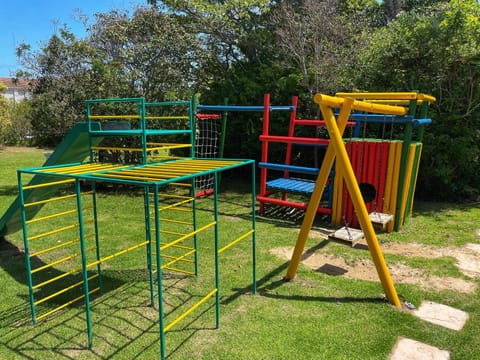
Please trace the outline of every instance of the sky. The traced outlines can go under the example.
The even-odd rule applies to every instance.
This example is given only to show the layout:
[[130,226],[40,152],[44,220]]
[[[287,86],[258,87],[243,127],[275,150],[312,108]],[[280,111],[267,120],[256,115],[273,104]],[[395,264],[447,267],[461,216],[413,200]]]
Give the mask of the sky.
[[39,49],[42,43],[46,43],[55,32],[55,22],[58,30],[63,24],[67,24],[76,37],[81,38],[85,37],[85,29],[83,25],[74,19],[76,9],[80,9],[82,13],[88,15],[90,24],[94,19],[93,14],[100,12],[107,12],[112,9],[121,9],[132,10],[136,4],[145,4],[147,0],[0,0],[0,77],[10,77],[20,68],[15,55],[15,46],[24,42],[31,45],[33,49]]

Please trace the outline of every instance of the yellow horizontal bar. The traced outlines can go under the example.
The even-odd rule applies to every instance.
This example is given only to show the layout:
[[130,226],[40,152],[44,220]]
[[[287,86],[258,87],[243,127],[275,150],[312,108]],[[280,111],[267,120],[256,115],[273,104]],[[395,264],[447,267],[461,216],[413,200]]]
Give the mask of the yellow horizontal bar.
[[[190,275],[195,275],[195,273],[193,272],[181,269],[172,267],[168,267],[164,269],[185,274]],[[155,270],[152,272],[154,273],[157,271]]]
[[[29,255],[30,258],[58,249],[63,247],[68,246],[80,241],[80,238],[76,238],[48,248],[41,250],[35,252],[30,254]],[[84,238],[89,238],[95,235],[94,233],[90,233],[85,235]]]
[[[194,198],[188,195],[180,195],[165,193],[158,193],[159,197],[165,198],[182,199],[189,199],[193,200]],[[153,193],[150,193],[150,195],[153,199]]]
[[34,290],[37,289],[54,282],[70,275],[77,273],[83,269],[80,267],[69,271],[50,279],[36,285],[32,286],[33,291]]
[[150,120],[188,120],[190,119],[189,116],[181,115],[177,116],[146,116],[145,119]]
[[138,152],[142,152],[143,150],[143,148],[134,148],[120,147],[116,147],[98,146],[92,146],[90,149],[100,151],[98,150],[111,151],[125,151]]
[[[74,210],[70,210],[54,214],[37,218],[36,218],[26,221],[26,224],[29,224],[37,222],[51,219],[63,216],[77,213],[77,209],[72,209]],[[82,208],[82,211],[93,209],[93,206],[90,206]]]
[[[85,296],[86,295],[82,295],[78,297],[54,309],[46,313],[36,317],[37,322],[38,321],[58,311],[63,309],[72,304],[84,298]],[[89,291],[89,294],[92,294],[100,290],[100,288],[96,288]]]
[[350,93],[346,92],[338,92],[335,96],[344,98],[347,97],[357,99],[357,98],[366,99],[376,99],[397,100],[414,100],[418,98],[418,93],[414,92],[354,92]]
[[54,197],[49,199],[39,201],[28,203],[27,202],[24,206],[26,207],[38,205],[42,205],[48,203],[58,201],[76,197],[76,194],[70,194],[72,195],[67,195],[58,197]]
[[[52,202],[59,201],[71,198],[75,198],[76,196],[76,194],[73,194],[69,195],[61,196],[57,197],[53,197],[49,199],[39,201],[28,203],[27,202],[24,206],[26,207],[38,205],[41,205]],[[82,195],[86,195],[93,194],[93,191],[89,191],[82,193]]]
[[[176,245],[172,247],[175,248],[186,250],[190,250],[195,249],[190,246],[182,245]],[[169,242],[160,242],[161,246],[169,244]]]
[[163,234],[173,235],[177,235],[181,236],[186,234],[182,233],[166,230],[161,230],[160,233]]
[[418,95],[418,99],[421,100],[427,101],[427,102],[431,103],[436,101],[436,98],[433,96],[421,93],[421,94]]
[[190,203],[193,201],[193,198],[190,198],[185,200],[177,202],[173,204],[168,205],[160,207],[159,210],[162,211],[173,208]]
[[225,246],[218,250],[218,254],[222,253],[224,251],[240,241],[244,239],[253,233],[254,233],[254,230],[252,229],[238,238],[234,240]]
[[140,119],[140,116],[138,115],[90,115],[89,118],[92,119],[99,119],[97,120],[106,119]]
[[[55,297],[79,286],[84,284],[84,281],[82,280],[78,282],[61,290],[46,297],[38,300],[34,302],[34,305],[38,305]],[[89,281],[99,276],[98,274],[94,274],[87,279]]]
[[40,188],[44,187],[53,186],[64,184],[71,183],[75,181],[74,179],[67,179],[69,180],[64,180],[51,182],[38,184],[34,185],[28,185],[23,187],[22,189],[25,190]]
[[126,249],[120,251],[111,255],[105,257],[90,263],[86,265],[87,268],[93,266],[100,264],[107,261],[124,254],[139,248],[149,243],[149,241],[145,241],[143,242],[135,245]]
[[179,261],[183,260],[188,262],[192,262],[194,261],[185,260],[186,257],[195,253],[195,250],[192,250],[179,257],[178,257],[164,265],[161,266],[161,269],[164,269],[178,262]]
[[[395,115],[405,115],[408,113],[408,109],[404,108],[405,107],[378,104],[355,100],[352,105],[352,109],[364,111],[372,113],[388,114]],[[314,101],[319,105],[323,104],[329,107],[334,108],[338,108],[342,106],[345,100],[344,98],[330,96],[322,94],[316,94],[314,97]]]
[[[165,254],[161,255],[162,258],[171,259],[177,259],[177,261],[181,261],[189,263],[194,263],[194,261],[189,259],[179,258],[169,255],[163,255]],[[152,253],[152,255],[155,255],[155,253]],[[195,252],[194,250],[193,252]]]
[[[81,256],[81,252],[78,252],[52,262],[37,268],[31,270],[32,275],[33,274],[46,269],[75,258]],[[93,246],[86,249],[87,252],[92,250],[96,248],[97,247]]]
[[215,221],[208,224],[206,225],[176,240],[165,245],[160,247],[160,251],[163,251],[187,239],[215,225],[216,223]]
[[51,235],[79,227],[79,223],[70,225],[50,231],[33,236],[28,238],[28,241],[36,240],[37,239]]
[[164,328],[164,333],[168,332],[175,325],[186,317],[197,308],[205,302],[210,298],[217,293],[218,289],[214,289],[203,298],[197,303],[191,307],[177,318],[177,319],[174,320]]
[[165,218],[160,218],[161,222],[166,222],[179,224],[186,225],[193,225],[193,222],[182,221],[178,220],[169,219]]

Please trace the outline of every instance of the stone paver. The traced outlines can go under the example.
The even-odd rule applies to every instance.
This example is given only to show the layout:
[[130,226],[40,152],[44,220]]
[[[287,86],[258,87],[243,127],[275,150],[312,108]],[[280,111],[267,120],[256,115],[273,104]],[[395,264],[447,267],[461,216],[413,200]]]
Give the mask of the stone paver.
[[405,338],[400,337],[394,347],[389,357],[389,360],[450,360],[450,355],[448,351],[439,349],[430,345],[419,342],[411,339]]
[[454,330],[458,330],[462,329],[469,317],[468,313],[445,305],[436,303],[429,301],[423,301],[419,308],[413,312],[414,315],[428,322],[435,324]]

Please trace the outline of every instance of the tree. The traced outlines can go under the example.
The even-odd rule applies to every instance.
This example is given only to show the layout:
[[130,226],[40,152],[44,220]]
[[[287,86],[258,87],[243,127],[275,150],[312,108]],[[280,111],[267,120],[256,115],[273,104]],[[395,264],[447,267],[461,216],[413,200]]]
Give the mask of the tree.
[[429,126],[425,140],[424,153],[419,182],[419,191],[425,196],[441,199],[461,199],[473,197],[480,193],[478,174],[480,170],[480,135],[478,131],[480,124],[480,22],[480,5],[475,0],[463,1],[438,2],[436,5],[401,13],[384,28],[378,30],[369,36],[370,45],[359,53],[350,72],[358,88],[374,91],[402,91],[415,89],[435,96],[438,100],[432,107],[431,115],[434,119],[433,125]]
[[144,96],[148,100],[160,101],[191,97],[191,85],[196,83],[201,75],[197,70],[202,64],[204,58],[197,34],[190,34],[173,16],[153,9],[139,8],[130,16],[124,12],[113,11],[103,14],[97,14],[96,21],[88,29],[89,36],[85,39],[77,39],[65,26],[51,37],[46,46],[38,52],[31,52],[28,45],[22,44],[16,51],[33,78],[37,79],[32,98],[32,126],[37,144],[54,146],[75,123],[84,120],[85,112],[85,100],[91,98],[128,97]]
[[0,144],[4,144],[4,138],[6,129],[7,129],[11,122],[10,118],[9,103],[7,99],[3,96],[3,94],[7,89],[7,87],[2,83],[0,83],[0,136],[1,142]]

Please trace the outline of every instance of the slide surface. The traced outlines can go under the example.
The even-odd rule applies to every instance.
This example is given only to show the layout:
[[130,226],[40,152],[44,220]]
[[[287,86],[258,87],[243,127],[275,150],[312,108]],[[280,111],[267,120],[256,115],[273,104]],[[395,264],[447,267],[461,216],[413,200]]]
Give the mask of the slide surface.
[[[76,124],[67,134],[46,161],[43,166],[47,166],[79,162],[84,161],[89,154],[88,127],[88,123],[82,122]],[[22,229],[22,225],[20,209],[20,200],[18,196],[0,219],[0,236],[4,236]],[[24,199],[25,203],[48,199],[56,193],[57,187],[52,186],[24,191]],[[47,177],[36,175],[29,181],[29,185],[38,184],[45,181]],[[92,137],[92,146],[98,145],[103,138],[99,137]],[[92,130],[100,130],[100,123],[91,123]],[[35,211],[29,211],[29,219],[35,215]],[[40,206],[36,206],[36,212],[40,211]]]

